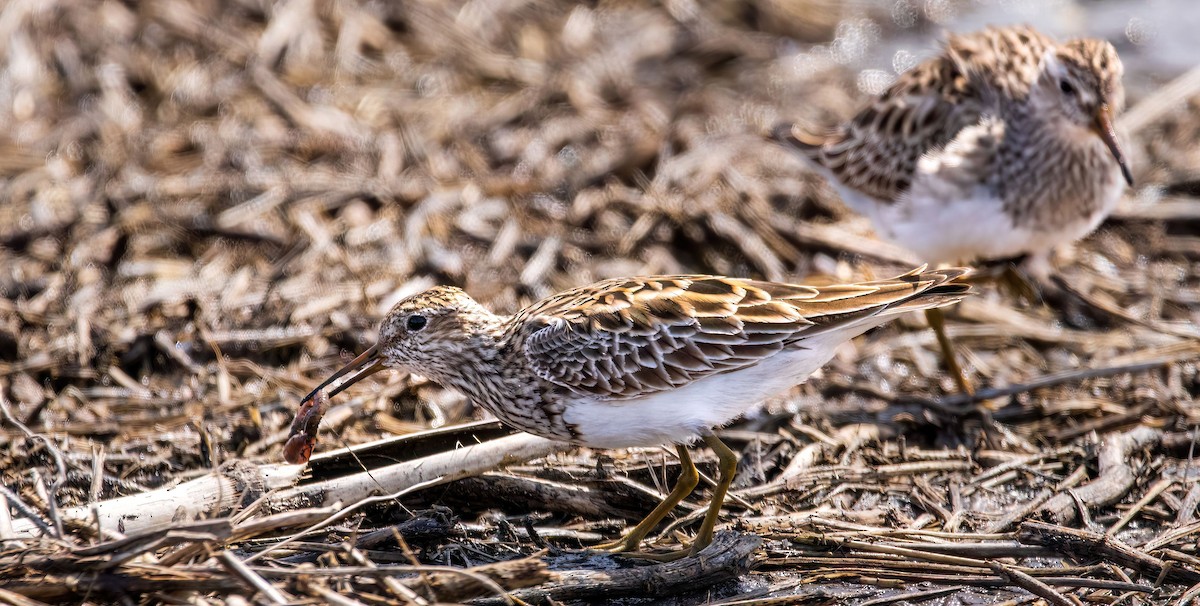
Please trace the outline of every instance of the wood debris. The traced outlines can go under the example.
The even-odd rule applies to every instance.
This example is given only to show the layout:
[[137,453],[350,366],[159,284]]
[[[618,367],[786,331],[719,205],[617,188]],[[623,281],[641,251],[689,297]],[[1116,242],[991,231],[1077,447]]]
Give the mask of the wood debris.
[[[847,344],[817,378],[722,433],[743,458],[717,539],[701,556],[657,565],[587,552],[645,514],[669,488],[680,468],[667,450],[595,452],[520,435],[483,420],[464,398],[417,377],[382,372],[322,406],[321,439],[309,467],[283,465],[283,446],[301,397],[375,339],[376,322],[398,299],[438,283],[455,284],[497,311],[512,311],[551,292],[618,275],[691,272],[816,281],[877,277],[911,269],[912,254],[877,240],[822,182],[763,136],[782,117],[830,124],[859,106],[854,40],[936,39],[940,26],[919,15],[899,20],[892,3],[784,2],[426,2],[172,0],[150,3],[12,0],[0,6],[0,338],[0,602],[9,603],[585,603],[616,598],[670,604],[1104,603],[1181,605],[1200,598],[1200,425],[1197,323],[1200,318],[1200,237],[1196,236],[1200,126],[1195,70],[1160,88],[1127,76],[1137,189],[1100,232],[1057,253],[1058,285],[1030,304],[987,287],[950,314],[949,328],[980,391],[963,397],[942,370],[933,334],[914,316]],[[705,483],[652,537],[661,548],[686,544],[699,521]]]

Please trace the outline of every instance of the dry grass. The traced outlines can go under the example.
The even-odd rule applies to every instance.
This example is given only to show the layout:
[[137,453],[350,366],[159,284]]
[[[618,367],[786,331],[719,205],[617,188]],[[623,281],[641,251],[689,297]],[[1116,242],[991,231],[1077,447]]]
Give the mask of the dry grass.
[[[276,461],[297,399],[346,357],[372,342],[375,322],[398,298],[438,282],[460,285],[496,310],[511,310],[554,291],[610,276],[683,271],[816,280],[889,274],[913,264],[909,253],[876,241],[816,178],[761,135],[781,117],[823,121],[846,115],[862,98],[832,36],[844,16],[868,14],[887,24],[889,9],[821,0],[695,3],[612,2],[593,8],[552,1],[357,3],[339,0],[106,2],[11,0],[0,13],[0,195],[0,392],[8,410],[0,424],[0,477],[12,500],[53,524],[58,509],[169,485],[233,460]],[[727,542],[729,566],[760,569],[707,593],[679,590],[678,603],[787,589],[802,572],[814,599],[861,602],[926,579],[956,590],[961,601],[1037,596],[1107,603],[1170,600],[1195,589],[1198,486],[1186,429],[1200,422],[1194,323],[1200,306],[1200,239],[1195,236],[1200,97],[1192,97],[1134,134],[1135,176],[1146,189],[1100,232],[1058,256],[1064,280],[1092,300],[1027,306],[988,289],[956,310],[952,325],[981,384],[1018,387],[980,407],[953,398],[931,335],[914,319],[875,332],[843,350],[822,376],[728,433],[747,460],[731,512],[768,545]],[[451,506],[460,523],[390,507],[366,508],[263,567],[242,569],[236,561],[279,540],[276,533],[232,542],[219,521],[137,545],[135,560],[81,552],[99,539],[88,525],[67,525],[62,541],[10,542],[0,552],[0,602],[22,603],[9,590],[47,601],[234,603],[263,580],[257,598],[333,600],[329,592],[418,603],[429,584],[408,579],[400,589],[364,569],[408,558],[397,547],[352,547],[360,532],[400,524],[421,563],[477,564],[536,553],[539,543],[576,547],[615,530],[603,520],[646,512],[660,452],[614,453],[617,479],[596,476],[594,452],[578,453],[404,497],[407,507]],[[346,444],[471,419],[475,414],[459,395],[386,373],[329,421]],[[1155,433],[1124,453],[1132,480],[1110,500],[1082,498],[1084,521],[1069,490],[1108,470],[1101,452],[1124,444],[1137,426]],[[1041,546],[1030,516],[1102,532],[1128,514],[1119,536],[1138,556],[1121,560],[1081,538]],[[1072,563],[1044,595],[1020,564]],[[340,574],[297,577],[288,568],[321,555],[320,564],[360,567]],[[569,575],[537,596],[587,601]],[[963,533],[963,561],[940,561],[948,538],[928,531]],[[589,569],[591,564],[554,553],[552,567]],[[1060,370],[1068,376],[1037,390],[1019,387]],[[683,564],[669,573],[685,579],[700,572]],[[515,576],[544,581],[533,565]],[[583,482],[591,498],[567,489]]]

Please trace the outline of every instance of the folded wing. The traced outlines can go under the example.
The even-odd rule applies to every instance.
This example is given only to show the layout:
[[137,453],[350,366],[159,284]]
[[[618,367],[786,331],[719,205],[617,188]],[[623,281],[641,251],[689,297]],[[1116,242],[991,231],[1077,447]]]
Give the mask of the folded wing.
[[891,280],[854,284],[817,287],[710,276],[668,276],[611,280],[566,292],[531,306],[520,315],[539,318],[543,327],[526,336],[523,347],[532,369],[543,379],[580,394],[610,399],[630,399],[668,390],[711,375],[747,367],[788,347],[803,347],[804,339],[828,330],[842,329],[889,311],[904,311],[952,303],[968,291],[966,284],[954,281],[964,270],[916,271]]

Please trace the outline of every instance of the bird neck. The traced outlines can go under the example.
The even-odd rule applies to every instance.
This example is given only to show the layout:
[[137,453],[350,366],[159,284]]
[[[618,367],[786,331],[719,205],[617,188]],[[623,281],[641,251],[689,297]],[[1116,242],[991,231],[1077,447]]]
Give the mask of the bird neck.
[[1006,208],[1017,225],[1032,226],[1063,223],[1065,217],[1085,217],[1098,212],[1113,199],[1111,192],[1120,187],[1118,167],[1110,152],[1093,132],[1069,119],[1063,112],[1025,104],[1015,104],[1004,117],[1004,137],[995,170],[991,174],[992,184],[1004,199]]
[[1045,86],[1035,86],[1028,96],[1014,102],[1000,105],[998,109],[1005,125],[1004,146],[1012,150],[1019,149],[1029,153],[1036,151],[1077,153],[1094,147],[1100,142],[1090,127],[1076,122],[1065,109],[1062,100],[1054,94],[1045,92]]
[[506,373],[508,352],[506,335],[507,317],[488,313],[472,314],[470,318],[463,320],[461,332],[444,354],[438,368],[430,369],[429,378],[443,385],[460,391],[477,402],[510,390]]

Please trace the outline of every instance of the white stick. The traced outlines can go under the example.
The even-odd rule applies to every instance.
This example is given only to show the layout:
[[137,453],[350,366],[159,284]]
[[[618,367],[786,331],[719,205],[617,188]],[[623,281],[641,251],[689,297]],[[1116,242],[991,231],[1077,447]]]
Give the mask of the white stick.
[[[237,461],[203,477],[167,488],[62,510],[62,518],[92,523],[94,509],[101,528],[126,534],[164,529],[180,522],[228,515],[266,493],[271,493],[259,514],[270,514],[336,503],[353,503],[373,494],[398,492],[423,483],[434,485],[467,477],[570,449],[571,445],[526,434],[517,434],[380,468],[306,485],[295,485],[304,469],[302,465],[273,464],[257,466],[244,461]],[[41,535],[35,525],[24,519],[13,520],[13,538],[31,538]]]
[[[416,485],[426,483],[438,484],[476,475],[510,465],[522,463],[573,448],[570,444],[549,440],[528,434],[520,433],[477,444],[347,476],[335,478],[319,483],[297,486],[272,495],[265,509],[269,511],[291,510],[293,502],[302,502],[309,506],[327,506],[338,502],[352,503],[376,494],[397,492]],[[294,467],[280,464],[279,468]]]

